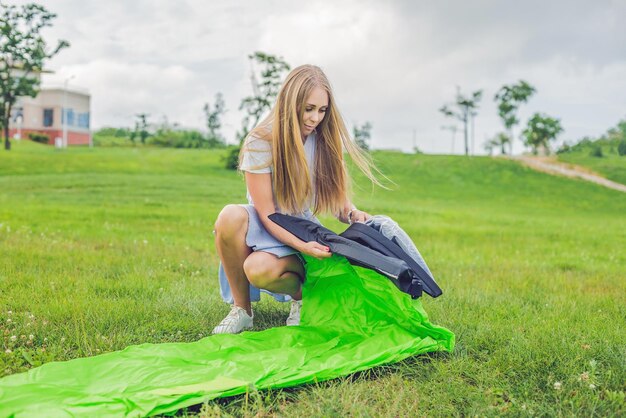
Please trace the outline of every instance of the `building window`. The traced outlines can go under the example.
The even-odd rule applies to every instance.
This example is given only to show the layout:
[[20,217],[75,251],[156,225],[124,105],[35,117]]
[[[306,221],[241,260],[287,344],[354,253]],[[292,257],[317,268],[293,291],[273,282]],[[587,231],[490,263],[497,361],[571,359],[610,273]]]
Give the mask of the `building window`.
[[62,116],[62,123],[67,125],[68,126],[74,126],[75,124],[75,114],[73,109],[69,109],[65,108],[67,109],[63,109]]
[[77,116],[77,126],[81,128],[85,128],[88,129],[89,125],[90,113],[88,112],[85,113],[78,113]]
[[43,126],[45,127],[49,127],[53,126],[53,120],[54,110],[52,109],[44,109],[43,112]]

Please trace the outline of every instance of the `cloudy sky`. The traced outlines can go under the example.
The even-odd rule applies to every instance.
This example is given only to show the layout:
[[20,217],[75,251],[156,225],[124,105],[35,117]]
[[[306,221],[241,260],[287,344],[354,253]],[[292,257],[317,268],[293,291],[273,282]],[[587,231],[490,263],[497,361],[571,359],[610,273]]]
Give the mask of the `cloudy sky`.
[[[441,127],[452,124],[437,111],[442,105],[453,100],[457,84],[464,93],[483,88],[484,95],[475,124],[475,153],[484,153],[482,143],[502,129],[492,97],[503,84],[525,79],[538,89],[536,95],[519,110],[523,125],[534,111],[560,118],[565,130],[559,140],[575,141],[586,135],[598,136],[626,116],[626,30],[622,22],[626,12],[626,0],[569,1],[389,1],[349,0],[296,2],[292,1],[118,0],[47,0],[41,3],[59,16],[45,34],[49,40],[67,39],[72,45],[50,61],[49,68],[56,73],[44,77],[44,85],[59,85],[73,75],[69,85],[88,89],[92,96],[92,127],[132,126],[135,113],[149,113],[154,122],[166,119],[190,127],[204,127],[202,105],[222,91],[228,111],[224,118],[223,133],[232,143],[243,114],[237,109],[242,98],[251,93],[249,54],[257,50],[281,56],[293,67],[307,62],[321,66],[333,85],[342,114],[349,125],[372,122],[373,147],[411,150],[414,143],[428,153],[449,153],[452,149],[452,134]],[[456,136],[454,152],[462,153],[462,137],[460,129]],[[523,150],[518,140],[515,152]]]

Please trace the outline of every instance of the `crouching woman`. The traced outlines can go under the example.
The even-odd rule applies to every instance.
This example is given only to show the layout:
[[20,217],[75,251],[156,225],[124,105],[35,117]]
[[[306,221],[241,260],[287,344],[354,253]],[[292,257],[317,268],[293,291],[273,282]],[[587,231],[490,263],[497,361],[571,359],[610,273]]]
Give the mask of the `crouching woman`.
[[270,115],[251,131],[241,147],[239,169],[245,173],[248,205],[227,205],[220,213],[215,224],[216,247],[221,261],[219,272],[220,286],[223,299],[232,305],[230,313],[214,328],[213,333],[236,333],[252,328],[254,316],[250,302],[259,300],[261,290],[271,294],[279,301],[291,301],[291,311],[286,325],[299,325],[304,269],[299,253],[322,259],[331,255],[328,248],[316,242],[305,242],[271,221],[268,216],[276,211],[320,223],[314,215],[324,213],[332,214],[344,223],[363,222],[371,216],[357,209],[351,202],[349,194],[349,180],[344,161],[344,149],[359,168],[375,183],[379,184],[371,172],[375,169],[368,157],[351,139],[337,107],[328,79],[319,67],[304,64],[290,72],[282,86]]

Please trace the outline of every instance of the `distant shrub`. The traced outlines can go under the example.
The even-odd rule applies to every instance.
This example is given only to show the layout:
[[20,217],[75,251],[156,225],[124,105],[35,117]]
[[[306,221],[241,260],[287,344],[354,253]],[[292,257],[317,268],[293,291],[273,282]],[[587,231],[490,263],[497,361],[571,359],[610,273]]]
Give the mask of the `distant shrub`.
[[559,154],[561,154],[571,152],[572,148],[569,144],[565,143],[564,143],[557,149],[556,153]]
[[123,138],[129,138],[132,131],[128,128],[105,127],[98,130],[94,132],[94,136],[112,137]]
[[48,135],[39,133],[29,133],[28,136],[31,141],[43,144],[49,144],[50,139]]
[[117,128],[107,127],[96,131],[93,136],[94,145],[102,147],[132,147],[145,145],[171,148],[223,148],[226,146],[221,138],[208,136],[196,130],[191,130],[173,129],[166,127],[159,128],[154,132],[144,131],[148,134],[145,139],[145,144],[140,140],[141,131],[134,131],[127,128]]
[[225,146],[224,143],[215,138],[205,137],[201,132],[192,130],[182,130],[178,131],[172,130],[161,130],[148,139],[148,144],[155,146],[177,148],[221,148]]
[[99,133],[93,134],[93,142],[94,146],[99,147],[131,147],[136,145],[128,138],[126,137],[120,137],[107,135],[103,135]]
[[[626,145],[620,145],[626,141],[626,120],[621,120],[616,127],[611,128],[604,134],[598,137],[585,137],[580,139],[578,143],[570,145],[568,150],[564,149],[557,152],[559,153],[567,152],[584,153],[596,157],[603,157],[604,153],[613,154],[626,155]],[[622,151],[619,150],[621,146]]]
[[599,157],[599,158],[603,157],[602,147],[600,145],[596,144],[591,148],[590,154],[589,155],[593,157]]
[[224,158],[225,163],[225,167],[228,169],[235,170],[238,168],[240,147],[238,146],[234,146],[228,150],[228,154]]

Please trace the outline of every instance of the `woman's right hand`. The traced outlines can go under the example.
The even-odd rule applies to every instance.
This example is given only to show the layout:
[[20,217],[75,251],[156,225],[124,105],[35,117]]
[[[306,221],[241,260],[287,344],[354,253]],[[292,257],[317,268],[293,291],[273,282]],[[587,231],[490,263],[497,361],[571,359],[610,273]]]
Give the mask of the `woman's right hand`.
[[301,253],[320,259],[331,257],[332,253],[330,251],[329,247],[325,246],[314,241],[310,241],[305,243],[300,250]]

